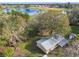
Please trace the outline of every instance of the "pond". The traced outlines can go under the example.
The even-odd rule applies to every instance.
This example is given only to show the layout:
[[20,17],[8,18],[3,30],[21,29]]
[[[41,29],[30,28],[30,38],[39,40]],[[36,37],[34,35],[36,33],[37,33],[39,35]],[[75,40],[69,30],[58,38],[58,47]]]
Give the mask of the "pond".
[[43,11],[38,10],[26,9],[19,9],[21,10],[17,10],[17,11],[25,13],[27,13],[31,16],[32,15],[36,15],[42,12]]
[[[17,12],[20,12],[29,14],[31,16],[35,15],[46,12],[44,11],[37,10],[29,9],[24,9],[20,8],[22,9],[16,9]],[[12,12],[12,9],[7,8],[2,11],[5,13]]]

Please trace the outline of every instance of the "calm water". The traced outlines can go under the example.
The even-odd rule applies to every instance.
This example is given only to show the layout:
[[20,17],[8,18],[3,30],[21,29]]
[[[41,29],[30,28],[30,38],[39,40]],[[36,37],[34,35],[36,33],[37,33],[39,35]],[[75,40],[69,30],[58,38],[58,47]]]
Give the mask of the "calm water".
[[[43,11],[38,10],[26,9],[16,9],[16,11],[29,14],[30,16],[39,14],[45,12]],[[13,11],[10,9],[4,9],[3,11],[6,13],[11,12]]]

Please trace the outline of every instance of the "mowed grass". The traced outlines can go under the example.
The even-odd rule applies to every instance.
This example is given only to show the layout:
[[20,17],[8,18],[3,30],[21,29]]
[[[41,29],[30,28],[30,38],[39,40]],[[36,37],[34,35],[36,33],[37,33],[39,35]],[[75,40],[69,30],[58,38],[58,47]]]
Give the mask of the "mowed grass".
[[72,30],[72,32],[78,35],[79,33],[79,26],[71,26]]
[[74,32],[77,36],[78,41],[79,39],[79,26],[71,26],[72,32],[73,34]]
[[45,11],[50,10],[57,11],[61,11],[65,9],[57,8],[52,8],[40,7],[29,7],[30,9],[39,10],[45,10]]
[[0,14],[4,13],[2,12],[4,11],[0,10]]

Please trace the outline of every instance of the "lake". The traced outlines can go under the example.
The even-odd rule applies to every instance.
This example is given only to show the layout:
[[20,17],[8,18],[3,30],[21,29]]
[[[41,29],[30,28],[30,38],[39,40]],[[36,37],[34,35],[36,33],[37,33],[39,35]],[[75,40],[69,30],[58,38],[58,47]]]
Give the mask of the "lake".
[[[16,9],[17,12],[20,12],[29,14],[30,16],[37,15],[41,13],[44,13],[45,11],[36,10],[30,9]],[[12,12],[12,9],[7,8],[3,10],[4,13],[8,13]]]

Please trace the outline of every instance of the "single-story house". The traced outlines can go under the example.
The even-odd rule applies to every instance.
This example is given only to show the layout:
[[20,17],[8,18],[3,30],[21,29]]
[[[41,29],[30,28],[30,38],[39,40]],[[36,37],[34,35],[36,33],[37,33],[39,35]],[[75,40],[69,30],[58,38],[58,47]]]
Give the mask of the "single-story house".
[[56,37],[46,38],[43,38],[39,40],[36,42],[38,47],[45,53],[47,54],[51,51],[55,49],[58,45],[62,47],[66,45],[68,43],[68,39],[67,41],[64,37],[61,36]]
[[12,11],[12,9],[8,8],[4,8],[3,11],[5,13],[13,12]]

